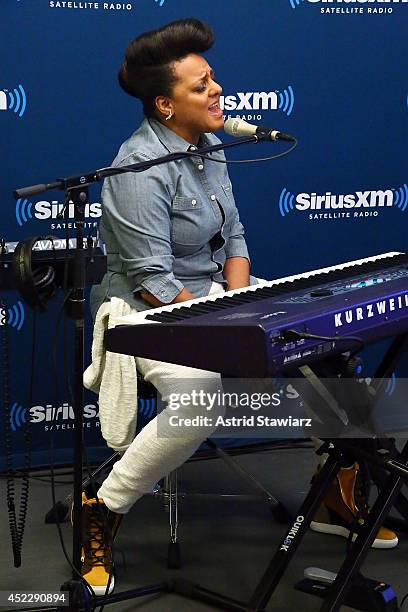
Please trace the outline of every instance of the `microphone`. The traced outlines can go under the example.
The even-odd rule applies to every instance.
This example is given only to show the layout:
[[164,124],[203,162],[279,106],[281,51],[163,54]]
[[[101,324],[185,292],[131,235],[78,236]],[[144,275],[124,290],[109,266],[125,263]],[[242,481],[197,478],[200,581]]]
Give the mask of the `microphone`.
[[270,140],[280,140],[292,142],[297,141],[292,135],[284,133],[274,129],[251,124],[240,118],[231,118],[224,122],[224,130],[227,134],[236,137],[256,135],[263,136]]

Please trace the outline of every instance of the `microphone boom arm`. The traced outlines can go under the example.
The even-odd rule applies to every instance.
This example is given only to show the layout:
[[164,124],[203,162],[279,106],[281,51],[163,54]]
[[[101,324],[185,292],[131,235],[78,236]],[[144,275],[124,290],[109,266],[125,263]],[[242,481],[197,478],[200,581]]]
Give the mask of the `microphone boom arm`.
[[[124,167],[108,167],[93,171],[64,178],[60,178],[53,182],[45,184],[40,184],[16,189],[13,194],[16,199],[30,197],[51,190],[59,189],[65,191],[77,188],[84,188],[94,183],[102,181],[104,178],[128,172],[142,172],[154,166],[186,158],[191,156],[190,152],[180,152],[173,153],[151,160],[140,162]],[[194,155],[208,155],[214,152],[231,148],[245,144],[257,144],[265,141],[270,142],[270,136],[265,132],[260,133],[235,139],[234,141],[203,147],[194,151]]]

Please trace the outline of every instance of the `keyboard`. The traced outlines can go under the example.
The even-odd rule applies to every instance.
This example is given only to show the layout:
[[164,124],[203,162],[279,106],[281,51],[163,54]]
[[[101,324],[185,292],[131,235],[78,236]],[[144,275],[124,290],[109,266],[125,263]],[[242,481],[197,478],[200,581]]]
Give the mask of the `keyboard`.
[[106,350],[219,372],[226,376],[255,377],[275,376],[304,364],[325,359],[331,355],[362,348],[366,345],[384,338],[408,331],[408,255],[404,253],[391,252],[271,281],[263,281],[258,285],[148,310],[117,319],[114,327],[105,333]]
[[[57,285],[63,287],[67,282],[67,287],[71,287],[73,283],[74,270],[73,266],[76,243],[76,239],[69,239],[67,250],[65,239],[56,238],[52,240],[45,238],[37,242],[32,252],[32,267],[34,271],[37,266],[50,265],[55,269],[56,274],[55,281]],[[85,263],[85,284],[90,285],[100,283],[107,270],[107,260],[104,247],[101,243],[88,247],[85,240],[83,252]],[[19,242],[6,242],[0,246],[0,290],[18,290],[18,285],[14,270],[14,252]],[[67,278],[65,280],[65,266],[67,262],[68,268]]]

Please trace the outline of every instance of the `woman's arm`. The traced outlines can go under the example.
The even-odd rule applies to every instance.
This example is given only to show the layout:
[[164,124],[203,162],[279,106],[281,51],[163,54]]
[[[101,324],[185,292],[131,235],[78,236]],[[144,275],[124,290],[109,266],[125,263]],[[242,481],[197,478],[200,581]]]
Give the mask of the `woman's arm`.
[[226,259],[224,266],[224,277],[228,284],[228,290],[232,290],[248,286],[250,282],[250,267],[249,260],[245,257],[235,256]]
[[[141,291],[141,297],[155,308],[163,306],[168,305],[158,300],[155,296],[150,293],[146,291]],[[187,288],[183,288],[181,292],[172,300],[171,304],[174,304],[185,301],[195,299],[195,297]]]
[[[126,173],[105,179],[103,191],[104,223],[106,231],[114,234],[120,258],[123,264],[121,273],[126,273],[136,292],[141,292],[155,300],[154,304],[148,299],[149,303],[157,306],[170,303],[183,297],[184,285],[174,277],[173,268],[174,257],[171,245],[171,212],[170,179],[165,168],[157,166],[141,173]],[[121,165],[138,160],[138,156],[133,156],[124,159]]]

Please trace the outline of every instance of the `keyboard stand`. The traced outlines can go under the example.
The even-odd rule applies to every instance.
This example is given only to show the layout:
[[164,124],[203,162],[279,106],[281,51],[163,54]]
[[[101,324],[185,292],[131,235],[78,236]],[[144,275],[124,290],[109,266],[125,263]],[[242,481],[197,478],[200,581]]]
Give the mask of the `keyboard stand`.
[[[345,439],[325,440],[325,448],[321,450],[328,453],[328,459],[315,478],[307,496],[296,513],[296,519],[278,546],[266,570],[247,603],[238,601],[183,579],[179,579],[174,582],[174,591],[178,594],[205,602],[221,609],[237,612],[261,612],[268,603],[309,528],[312,521],[332,482],[342,466],[342,454],[346,452],[355,456],[356,460],[364,460],[380,468],[383,486],[370,512],[367,523],[363,526],[338,572],[337,576],[320,608],[320,612],[337,612],[343,603],[353,579],[357,577],[360,569],[380,527],[383,523],[396,500],[402,485],[408,481],[408,441],[399,453],[394,446],[392,455],[366,451],[354,445]],[[408,333],[396,337],[386,352],[376,373],[376,391],[380,392],[408,344]]]
[[[326,440],[321,452],[328,452],[328,459],[314,479],[309,493],[297,511],[295,521],[279,544],[267,568],[247,603],[239,601],[182,578],[110,595],[105,598],[96,598],[100,606],[153,594],[173,592],[181,596],[202,601],[219,609],[235,612],[262,612],[274,593],[289,564],[299,547],[326,493],[341,467],[343,453],[352,454],[356,459],[365,460],[381,469],[383,486],[369,514],[367,522],[361,529],[342,565],[320,608],[320,612],[337,612],[343,604],[353,580],[361,577],[359,571],[377,533],[398,497],[401,486],[408,481],[408,441],[400,452],[393,446],[391,455],[385,455],[361,449],[345,439]],[[376,391],[380,391],[398,362],[404,350],[408,349],[408,333],[396,337],[386,352],[376,373],[377,386]],[[79,612],[87,610],[81,597],[78,603],[71,602],[71,607],[46,607],[42,610],[61,612]],[[20,612],[35,612],[34,609],[25,608]]]

